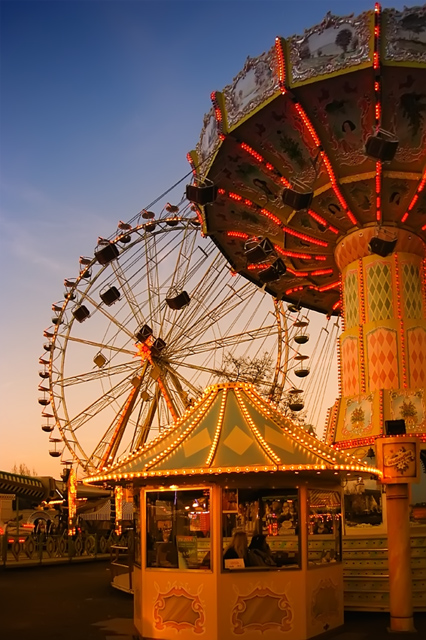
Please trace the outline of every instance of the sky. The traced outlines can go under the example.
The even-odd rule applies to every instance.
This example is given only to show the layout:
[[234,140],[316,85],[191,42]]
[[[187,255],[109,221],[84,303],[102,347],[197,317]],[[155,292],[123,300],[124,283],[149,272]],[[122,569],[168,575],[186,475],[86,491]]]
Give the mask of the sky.
[[[1,55],[0,82],[0,267],[3,274],[0,321],[0,470],[12,470],[13,465],[25,464],[39,475],[61,476],[61,463],[48,455],[48,435],[41,431],[41,408],[37,401],[40,380],[38,359],[43,353],[43,332],[51,323],[51,304],[63,298],[63,278],[77,276],[79,255],[93,255],[97,236],[109,236],[116,228],[118,220],[129,220],[190,171],[185,156],[198,142],[204,115],[211,108],[210,93],[226,86],[242,68],[247,56],[255,57],[272,47],[276,36],[288,37],[320,22],[328,10],[340,16],[374,9],[374,1],[295,0],[82,0],[0,0]],[[403,8],[405,1],[382,2],[382,7]],[[185,181],[176,189],[176,202],[183,195]],[[338,396],[335,383],[331,390],[331,398]]]

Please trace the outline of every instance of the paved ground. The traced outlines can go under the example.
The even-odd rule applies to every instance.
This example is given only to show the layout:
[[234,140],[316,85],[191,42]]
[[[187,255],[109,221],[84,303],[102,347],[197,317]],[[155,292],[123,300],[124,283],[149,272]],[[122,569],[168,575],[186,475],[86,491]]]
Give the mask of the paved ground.
[[[132,621],[133,611],[133,600],[131,596],[110,587],[109,563],[104,561],[87,563],[0,570],[0,638],[4,640],[132,640],[135,633]],[[325,635],[324,640],[412,640],[426,638],[426,613],[415,614],[414,619],[418,634],[388,634],[389,614],[381,613],[346,612],[344,628]]]
[[132,640],[134,632],[133,621],[133,600],[132,596],[112,588],[110,584],[109,562],[100,561],[87,563],[0,570],[0,639],[8,640]]

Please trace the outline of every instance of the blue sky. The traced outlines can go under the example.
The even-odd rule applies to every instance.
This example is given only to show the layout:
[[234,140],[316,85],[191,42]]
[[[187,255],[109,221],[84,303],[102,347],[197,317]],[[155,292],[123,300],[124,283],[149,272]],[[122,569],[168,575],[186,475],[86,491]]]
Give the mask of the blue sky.
[[[0,469],[10,470],[14,463],[24,463],[41,474],[60,475],[60,463],[48,455],[47,435],[42,432],[38,390],[38,357],[42,354],[43,330],[50,325],[51,304],[63,297],[63,278],[77,275],[79,255],[92,255],[98,236],[113,233],[119,219],[128,220],[189,171],[186,154],[198,141],[204,115],[210,108],[210,92],[224,88],[241,69],[247,56],[256,56],[273,46],[275,35],[290,36],[321,21],[327,11],[341,15],[373,9],[373,1],[274,0],[194,1],[133,0],[34,1],[1,0],[1,171],[0,256],[2,277],[0,393],[1,413]],[[403,7],[404,1],[382,2],[382,6]],[[176,191],[176,201],[182,196],[184,182]]]

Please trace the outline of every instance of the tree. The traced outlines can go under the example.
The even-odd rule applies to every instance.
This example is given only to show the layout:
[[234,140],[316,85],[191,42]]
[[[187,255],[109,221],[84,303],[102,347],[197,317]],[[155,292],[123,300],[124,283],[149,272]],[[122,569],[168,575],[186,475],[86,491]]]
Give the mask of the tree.
[[249,382],[256,385],[265,384],[270,379],[272,371],[271,358],[269,353],[265,352],[260,358],[236,357],[229,353],[225,354],[222,361],[222,369],[219,377],[229,381],[234,381]]
[[343,29],[337,34],[335,42],[336,45],[342,48],[345,53],[347,52],[349,45],[352,39],[352,32],[348,29]]
[[12,468],[12,472],[16,474],[28,476],[36,476],[38,475],[35,469],[33,468],[31,472],[29,468],[25,463],[20,463],[19,466],[15,463]]

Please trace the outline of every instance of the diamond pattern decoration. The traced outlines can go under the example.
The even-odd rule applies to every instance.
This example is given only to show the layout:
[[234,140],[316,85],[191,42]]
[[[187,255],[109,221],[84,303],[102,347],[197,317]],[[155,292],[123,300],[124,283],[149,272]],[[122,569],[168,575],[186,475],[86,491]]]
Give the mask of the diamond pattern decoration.
[[392,292],[391,271],[390,266],[387,262],[381,261],[377,261],[367,266],[367,278],[368,306],[366,310],[369,321],[375,321],[389,319],[393,318],[393,307]]
[[358,365],[358,339],[355,337],[349,336],[342,341],[341,349],[342,385],[342,392],[343,396],[351,396],[360,393],[360,385]]
[[407,318],[422,318],[422,288],[419,270],[414,264],[405,263],[402,267],[402,276],[405,314]]
[[397,331],[390,329],[380,328],[374,330],[367,334],[367,356],[369,376],[369,385],[370,391],[381,389],[391,389],[400,388],[397,346]]
[[409,387],[413,389],[424,387],[426,383],[426,329],[422,327],[416,327],[407,331],[408,355]]
[[243,455],[246,451],[253,443],[252,439],[237,426],[235,426],[230,433],[226,439],[224,440],[224,444],[237,454],[239,456]]
[[345,315],[345,320],[346,328],[349,329],[359,324],[359,304],[358,281],[358,275],[357,270],[352,270],[347,272],[344,282],[344,293]]

